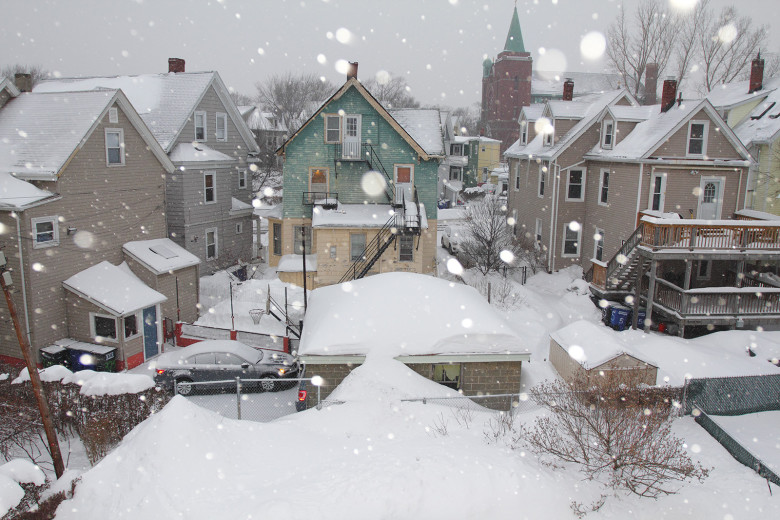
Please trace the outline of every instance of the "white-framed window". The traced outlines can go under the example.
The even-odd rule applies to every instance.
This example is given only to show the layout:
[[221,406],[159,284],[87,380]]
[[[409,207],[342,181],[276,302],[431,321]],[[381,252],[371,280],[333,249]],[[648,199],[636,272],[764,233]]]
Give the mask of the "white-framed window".
[[599,261],[603,261],[604,237],[604,231],[596,227],[594,235],[594,250],[593,257]]
[[399,261],[404,262],[412,262],[414,259],[414,236],[410,235],[401,235],[398,240],[399,240]]
[[567,183],[566,201],[584,201],[585,185],[585,169],[573,169],[568,171]]
[[553,143],[554,137],[554,133],[555,131],[554,126],[551,121],[549,128],[546,129],[544,136],[544,146],[551,146]]
[[140,336],[141,332],[139,325],[142,321],[140,316],[138,313],[123,317],[124,332],[124,336],[125,340]]
[[520,187],[520,165],[519,160],[514,166],[514,173],[515,177],[514,188],[515,191],[519,191]]
[[239,170],[238,173],[238,188],[241,189],[245,189],[247,186],[247,174],[246,170]]
[[609,189],[609,185],[610,169],[601,169],[600,174],[599,188],[598,197],[598,204],[604,206],[608,206]]
[[218,254],[218,232],[217,228],[210,228],[205,230],[206,244],[206,260],[213,260],[217,258]]
[[706,156],[708,131],[709,121],[690,121],[688,127],[687,156],[699,157]]
[[106,128],[105,134],[106,162],[108,166],[120,166],[125,164],[124,144],[123,129]]
[[540,198],[544,197],[545,191],[545,182],[546,178],[547,168],[542,162],[539,166],[538,189],[537,193]]
[[543,223],[541,218],[536,218],[535,225],[535,245],[538,251],[542,246],[543,234]]
[[605,119],[602,124],[602,143],[601,141],[602,148],[609,149],[613,148],[614,138],[614,127],[615,129],[614,121],[610,119]]
[[273,240],[273,254],[276,256],[281,256],[282,250],[282,227],[281,223],[274,222],[272,227],[273,233],[272,242]]
[[650,199],[648,205],[651,210],[660,211],[664,211],[666,180],[666,173],[660,173],[658,174],[653,174],[651,179],[650,194]]
[[49,247],[59,245],[59,237],[58,216],[47,216],[43,217],[31,218],[31,227],[33,235],[33,248],[39,248]]
[[350,233],[350,260],[354,262],[360,258],[362,254],[366,247],[366,233]]
[[312,250],[312,230],[311,226],[294,226],[293,229],[294,236],[293,247],[293,254],[303,254],[304,250],[304,239],[305,241],[305,254],[311,254]]
[[227,141],[227,113],[217,113],[215,119],[215,137],[217,141]]
[[520,145],[526,145],[528,140],[528,124],[527,120],[523,117],[520,121]]
[[236,234],[238,235],[243,233],[243,222],[240,222],[236,223]]
[[109,108],[109,123],[112,124],[117,124],[118,122],[118,111],[117,107],[113,107]]
[[216,172],[204,172],[204,203],[209,204],[216,202]]
[[462,156],[463,154],[463,146],[462,142],[457,144],[451,144],[450,147],[450,155],[455,156]]
[[195,141],[206,141],[207,139],[206,125],[207,115],[205,111],[199,111],[194,113],[194,114]]
[[329,255],[331,259],[336,259],[337,257],[337,246],[335,245],[331,245],[329,249]]
[[90,320],[91,336],[94,338],[104,342],[117,342],[117,322],[116,317],[97,313],[90,313]]
[[462,180],[462,167],[456,166],[451,166],[450,169],[449,180],[463,181]]
[[329,191],[329,168],[309,168],[309,191],[315,193],[314,197],[317,198],[325,199]]
[[338,115],[324,115],[325,133],[325,143],[341,143],[341,117]]
[[576,222],[571,222],[566,225],[564,231],[562,257],[578,257],[580,253],[581,225]]

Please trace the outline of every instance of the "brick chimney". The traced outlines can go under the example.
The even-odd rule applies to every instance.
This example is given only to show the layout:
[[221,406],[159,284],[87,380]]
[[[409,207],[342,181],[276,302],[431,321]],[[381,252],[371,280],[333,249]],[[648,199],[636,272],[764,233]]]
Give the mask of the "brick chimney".
[[563,95],[562,99],[565,101],[572,101],[573,99],[574,86],[574,82],[572,78],[566,78],[566,79],[563,85]]
[[757,56],[752,62],[749,85],[749,94],[760,90],[763,88],[763,82],[764,60],[760,56],[760,50]]
[[357,79],[358,69],[358,62],[349,62],[348,68],[347,71],[347,81],[351,78],[353,78]]
[[32,75],[28,73],[16,73],[14,79],[15,84],[20,92],[32,92],[33,86],[32,79]]
[[664,80],[662,93],[661,106],[661,112],[666,112],[674,105],[676,96],[677,85],[677,81],[672,78],[668,78]]
[[185,73],[185,60],[180,58],[168,58],[168,73]]
[[657,92],[658,70],[658,63],[647,63],[645,71],[644,105],[653,105],[657,103]]

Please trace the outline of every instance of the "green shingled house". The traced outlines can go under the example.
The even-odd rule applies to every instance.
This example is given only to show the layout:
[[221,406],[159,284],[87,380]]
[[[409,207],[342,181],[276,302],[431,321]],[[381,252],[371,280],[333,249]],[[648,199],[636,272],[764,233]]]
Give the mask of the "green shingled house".
[[445,156],[439,111],[435,109],[385,109],[357,80],[357,63],[351,65],[345,84],[315,112],[276,152],[284,158],[283,175],[284,202],[281,218],[269,218],[269,264],[276,267],[282,280],[302,285],[305,267],[308,287],[318,287],[382,272],[402,271],[425,273],[434,271],[436,255],[437,177],[439,161]]

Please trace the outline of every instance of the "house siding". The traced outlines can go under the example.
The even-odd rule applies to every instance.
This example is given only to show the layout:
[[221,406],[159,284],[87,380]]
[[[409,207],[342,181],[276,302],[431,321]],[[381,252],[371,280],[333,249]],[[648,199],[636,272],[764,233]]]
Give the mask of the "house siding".
[[[164,295],[168,299],[160,304],[163,319],[168,318],[174,322],[179,321],[191,323],[198,319],[199,270],[197,266],[192,266],[177,270],[171,273],[156,274],[125,253],[124,258],[133,273],[147,285]],[[177,304],[180,311],[180,318],[177,310]]]
[[742,158],[736,149],[723,134],[719,127],[703,109],[692,117],[663,144],[651,155],[655,157],[676,158],[686,158],[687,154],[688,133],[689,121],[709,121],[709,127],[707,138],[706,155],[708,159],[728,159],[741,160]]
[[[57,181],[51,182],[35,181],[36,186],[61,195],[61,199],[20,212],[20,226],[22,241],[31,345],[38,349],[66,336],[68,328],[63,280],[103,260],[118,264],[123,260],[122,244],[129,241],[164,237],[166,233],[165,204],[163,187],[164,169],[148,148],[146,142],[130,123],[119,106],[119,123],[109,123],[107,114],[72,159]],[[59,246],[34,249],[31,218],[58,215]],[[107,167],[104,128],[120,128],[124,131],[125,165]],[[4,306],[0,308],[0,329],[3,339],[0,354],[18,358],[21,354],[8,318],[7,310]],[[3,222],[10,232],[0,235],[0,245],[18,262],[16,243],[16,222],[4,213]],[[24,311],[20,294],[16,302],[21,315]],[[16,287],[21,288],[21,277],[14,274]],[[77,229],[76,234],[68,235],[68,228]]]
[[[216,113],[229,113],[214,88],[210,86],[182,130],[171,150],[181,143],[192,143],[195,135],[194,112],[206,111],[206,136],[205,145],[231,157],[237,162],[228,167],[221,163],[206,163],[195,166],[176,163],[177,169],[166,177],[166,187],[169,233],[170,238],[196,256],[201,260],[203,274],[210,274],[216,270],[235,264],[239,261],[250,261],[252,254],[252,215],[231,216],[232,197],[248,204],[252,202],[251,173],[247,159],[248,146],[230,117],[227,118],[227,137],[225,141],[217,141],[215,132],[216,126]],[[212,260],[206,258],[205,230],[217,227],[218,241],[217,259]],[[216,190],[216,203],[204,203],[204,172],[215,172]],[[239,188],[238,179],[240,170],[247,170],[246,188]],[[240,222],[244,231],[240,235],[236,235],[236,226]]]

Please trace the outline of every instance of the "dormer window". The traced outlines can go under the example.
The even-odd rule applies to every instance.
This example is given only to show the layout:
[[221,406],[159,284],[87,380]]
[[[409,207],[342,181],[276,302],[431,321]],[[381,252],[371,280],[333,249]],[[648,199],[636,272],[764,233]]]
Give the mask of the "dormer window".
[[604,120],[602,126],[602,148],[606,149],[610,149],[613,147],[614,139],[614,120]]
[[708,121],[690,121],[688,131],[687,156],[702,157],[706,154],[708,127]]
[[463,154],[463,144],[451,144],[450,147],[450,155],[455,156],[462,156]]
[[552,126],[549,131],[545,133],[544,140],[544,145],[547,146],[551,146],[553,142],[553,138],[554,130]]
[[520,122],[520,144],[522,145],[526,145],[528,140],[528,125],[526,120],[522,119]]

